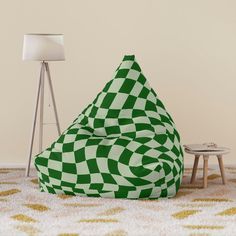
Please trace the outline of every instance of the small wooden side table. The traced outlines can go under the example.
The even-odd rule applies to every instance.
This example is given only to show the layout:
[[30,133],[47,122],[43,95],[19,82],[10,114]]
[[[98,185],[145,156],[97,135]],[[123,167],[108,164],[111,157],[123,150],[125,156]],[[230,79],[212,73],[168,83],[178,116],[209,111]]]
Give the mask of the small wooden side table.
[[208,168],[208,162],[209,156],[215,155],[218,159],[219,166],[221,174],[223,184],[226,184],[226,180],[225,175],[223,161],[223,156],[224,154],[228,154],[230,151],[230,149],[226,148],[222,148],[222,150],[218,151],[193,151],[185,148],[185,152],[191,154],[195,155],[195,158],[190,182],[192,185],[195,181],[197,170],[199,160],[200,156],[203,156],[203,162],[204,160],[203,169],[203,187],[206,188],[207,186]]

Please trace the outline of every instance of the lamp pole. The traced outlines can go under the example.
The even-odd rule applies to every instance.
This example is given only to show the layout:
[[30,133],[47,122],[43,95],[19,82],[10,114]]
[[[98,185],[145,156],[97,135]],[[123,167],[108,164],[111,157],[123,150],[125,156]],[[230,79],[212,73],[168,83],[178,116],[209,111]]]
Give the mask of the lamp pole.
[[35,107],[34,111],[32,128],[30,142],[29,152],[28,161],[26,169],[26,174],[25,172],[26,177],[29,177],[30,172],[30,168],[32,156],[33,147],[35,135],[36,125],[37,121],[37,117],[39,105],[40,103],[39,126],[39,153],[42,152],[43,142],[43,128],[44,122],[43,124],[44,103],[44,91],[45,71],[46,73],[49,85],[49,90],[52,100],[54,112],[56,123],[58,134],[60,136],[61,132],[58,115],[53,87],[49,66],[48,62],[42,61],[41,64],[40,74],[39,79],[36,97]]

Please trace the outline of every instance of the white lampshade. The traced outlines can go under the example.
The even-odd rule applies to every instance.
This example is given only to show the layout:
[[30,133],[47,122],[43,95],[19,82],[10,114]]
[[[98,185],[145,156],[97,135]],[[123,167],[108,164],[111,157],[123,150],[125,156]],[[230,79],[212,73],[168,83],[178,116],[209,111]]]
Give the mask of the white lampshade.
[[25,36],[24,34],[23,53],[23,60],[42,61],[61,61],[65,60],[64,47],[64,35],[62,34],[26,34]]

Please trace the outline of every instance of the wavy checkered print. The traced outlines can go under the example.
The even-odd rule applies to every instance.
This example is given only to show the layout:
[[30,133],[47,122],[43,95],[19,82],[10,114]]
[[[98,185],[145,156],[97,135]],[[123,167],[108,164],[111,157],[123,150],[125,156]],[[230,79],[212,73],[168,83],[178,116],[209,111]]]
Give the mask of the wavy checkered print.
[[125,56],[122,62],[116,71],[114,77],[97,96],[93,103],[88,106],[50,148],[36,156],[35,163],[38,173],[41,191],[53,193],[61,193],[85,196],[135,199],[140,198],[148,198],[171,197],[175,195],[181,183],[183,168],[183,156],[179,136],[172,119],[144,76],[134,56]]

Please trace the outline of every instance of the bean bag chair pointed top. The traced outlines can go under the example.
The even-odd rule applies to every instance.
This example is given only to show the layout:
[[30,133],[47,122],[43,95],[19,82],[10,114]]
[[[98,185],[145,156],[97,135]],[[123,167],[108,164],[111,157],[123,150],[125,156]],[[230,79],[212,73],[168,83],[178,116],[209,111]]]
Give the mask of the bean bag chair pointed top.
[[147,81],[133,55],[124,57],[116,71],[113,79],[109,81],[91,104],[87,106],[84,110],[54,143],[44,151],[36,156],[35,161],[41,191],[52,193],[77,195],[84,196],[134,199],[143,198],[155,198],[173,197],[177,192],[182,179],[183,167],[183,154],[180,143],[180,138],[173,121],[163,104],[158,98],[156,94]]

